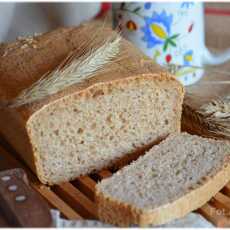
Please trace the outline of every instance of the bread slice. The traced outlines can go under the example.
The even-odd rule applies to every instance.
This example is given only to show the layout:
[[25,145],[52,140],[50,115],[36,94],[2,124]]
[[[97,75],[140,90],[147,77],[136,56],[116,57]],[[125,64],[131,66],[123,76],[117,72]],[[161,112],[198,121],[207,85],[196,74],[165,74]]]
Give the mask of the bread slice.
[[166,140],[155,146],[147,153],[109,178],[102,180],[96,187],[96,199],[98,207],[98,214],[100,219],[105,222],[121,226],[127,226],[133,224],[143,225],[152,224],[163,224],[173,219],[181,217],[205,204],[214,195],[230,180],[230,166],[229,162],[230,152],[230,143],[208,139],[185,133],[170,135]]
[[[182,85],[172,76],[159,66],[155,64],[130,43],[122,39],[121,46],[121,51],[125,53],[124,59],[118,56],[116,61],[111,65],[106,66],[103,72],[82,83],[76,84],[56,94],[30,104],[14,108],[0,109],[0,130],[3,135],[20,154],[27,163],[36,173],[43,183],[54,184],[73,179],[81,175],[107,167],[126,155],[139,153],[141,148],[145,148],[164,138],[169,134],[180,131],[181,110],[184,91]],[[34,38],[27,45],[27,40],[4,45],[0,51],[3,55],[0,61],[0,101],[9,100],[13,98],[24,89],[28,87],[45,73],[53,69],[68,55],[71,50],[84,49],[87,53],[88,46],[82,48],[82,44],[89,44],[92,33],[96,28],[94,23],[89,23],[76,28],[72,27],[59,29]],[[112,30],[105,28],[100,35],[101,42],[113,34]]]

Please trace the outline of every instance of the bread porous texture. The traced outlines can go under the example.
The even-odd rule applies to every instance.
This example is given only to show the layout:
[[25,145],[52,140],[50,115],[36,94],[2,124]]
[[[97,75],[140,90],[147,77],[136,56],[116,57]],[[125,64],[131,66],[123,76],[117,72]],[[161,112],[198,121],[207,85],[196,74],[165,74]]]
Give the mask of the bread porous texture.
[[[9,107],[0,110],[0,130],[3,137],[16,151],[19,155],[38,177],[43,184],[56,184],[74,179],[81,175],[112,166],[117,167],[125,162],[124,158],[129,160],[137,157],[147,149],[164,138],[169,134],[180,131],[180,125],[182,105],[184,94],[184,88],[176,79],[163,68],[146,56],[130,42],[122,38],[119,47],[119,53],[98,71],[83,81],[64,88],[52,95],[49,86],[36,91],[37,99],[30,103],[26,103],[19,106]],[[49,73],[56,70],[66,59],[71,54],[76,54],[77,59],[97,48],[113,37],[117,37],[116,31],[108,27],[104,28],[100,22],[91,22],[75,27],[59,28],[35,37],[37,49],[30,46],[26,49],[19,48],[24,44],[23,40],[5,44],[1,48],[0,53],[15,48],[0,60],[0,103],[13,102],[23,92],[39,82],[42,76],[49,78]],[[102,33],[98,33],[93,43],[91,31],[102,26]],[[24,67],[18,69],[18,63]],[[63,78],[68,80],[68,75]]]
[[104,180],[97,185],[97,199],[100,219],[110,223],[119,225],[142,224],[162,224],[175,218],[181,217],[198,208],[206,202],[228,182],[230,178],[229,158],[230,154],[230,143],[208,139],[185,133],[169,136],[165,141],[155,146],[144,155],[109,178]]
[[180,132],[180,125],[181,103],[177,101],[181,96],[181,91],[177,89],[178,85],[176,81],[174,85],[152,75],[145,75],[147,76],[133,77],[118,81],[95,85],[84,92],[71,95],[58,101],[40,110],[31,117],[27,123],[27,127],[34,150],[36,154],[37,165],[42,173],[41,181],[56,183],[73,179],[81,175],[106,167],[125,155],[133,153],[137,148],[145,146],[165,137],[170,133],[176,132]]

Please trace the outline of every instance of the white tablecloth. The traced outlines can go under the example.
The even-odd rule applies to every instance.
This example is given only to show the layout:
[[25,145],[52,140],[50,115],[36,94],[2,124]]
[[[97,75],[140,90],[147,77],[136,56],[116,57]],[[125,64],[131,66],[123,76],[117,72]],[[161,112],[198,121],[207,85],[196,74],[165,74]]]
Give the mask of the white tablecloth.
[[[214,226],[200,215],[195,213],[191,213],[186,216],[185,217],[160,226],[155,226],[153,227],[180,228],[184,227],[189,228],[210,228],[214,227]],[[114,227],[114,226],[102,223],[102,222],[90,220],[82,220],[72,221],[66,220],[60,217],[60,212],[56,210],[51,210],[52,217],[53,219],[53,223],[54,227],[104,227]],[[150,226],[148,227],[152,227],[154,226]]]

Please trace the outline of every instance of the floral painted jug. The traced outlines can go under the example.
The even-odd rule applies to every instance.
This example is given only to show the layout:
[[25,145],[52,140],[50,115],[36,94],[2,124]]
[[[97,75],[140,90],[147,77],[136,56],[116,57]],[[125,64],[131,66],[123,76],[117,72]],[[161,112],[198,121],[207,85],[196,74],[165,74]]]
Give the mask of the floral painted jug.
[[230,59],[230,50],[227,51],[217,56],[210,53],[205,44],[204,15],[203,2],[169,2],[171,3],[163,2],[127,2],[125,3],[114,3],[113,6],[114,26],[120,30],[123,36],[132,42],[144,52],[148,56],[161,65],[165,67],[176,76],[179,81],[185,85],[190,85],[198,81],[203,76],[204,70],[204,65],[215,65],[223,63]]

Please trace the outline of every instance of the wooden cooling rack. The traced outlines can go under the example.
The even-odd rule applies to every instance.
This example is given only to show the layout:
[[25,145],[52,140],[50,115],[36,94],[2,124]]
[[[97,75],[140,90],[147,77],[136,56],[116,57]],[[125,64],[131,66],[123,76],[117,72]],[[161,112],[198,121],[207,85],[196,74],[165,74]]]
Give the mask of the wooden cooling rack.
[[[0,145],[0,170],[3,170],[15,168],[23,168],[26,172],[29,178],[32,187],[42,195],[48,202],[51,208],[55,208],[59,210],[62,216],[70,220],[83,219],[90,219],[97,220],[97,211],[94,199],[94,189],[97,182],[112,175],[115,171],[107,170],[103,170],[98,173],[87,176],[83,176],[71,182],[63,183],[62,184],[49,187],[40,183],[34,174],[30,170],[21,160],[17,158],[17,155],[13,149],[5,142],[1,138]],[[230,183],[229,183],[207,203],[198,210],[196,210],[208,220],[218,227],[230,227]],[[0,215],[0,226],[7,226],[7,225]]]

